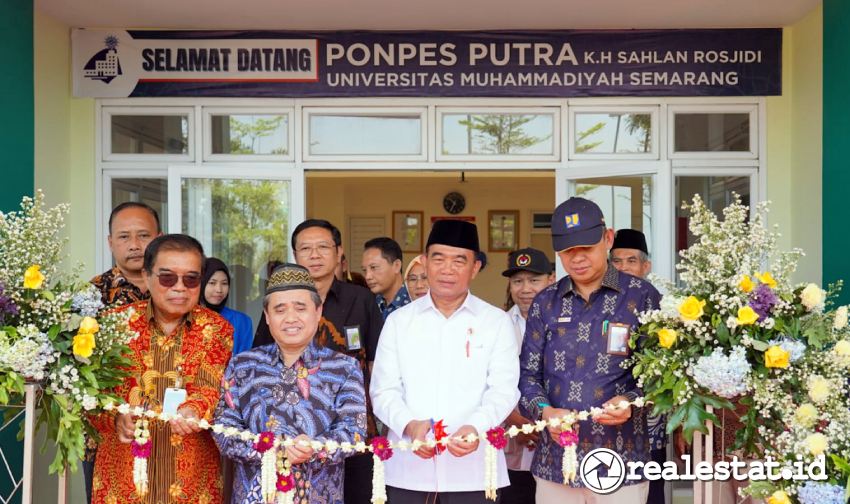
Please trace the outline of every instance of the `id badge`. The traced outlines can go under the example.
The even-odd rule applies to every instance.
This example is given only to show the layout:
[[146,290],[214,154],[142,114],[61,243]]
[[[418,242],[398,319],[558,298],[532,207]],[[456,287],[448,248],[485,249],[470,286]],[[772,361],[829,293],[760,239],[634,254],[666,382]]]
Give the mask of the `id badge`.
[[359,325],[354,326],[348,326],[344,327],[345,334],[346,338],[347,348],[350,351],[355,351],[360,350],[362,346]]
[[604,324],[608,327],[605,331],[607,341],[606,345],[608,355],[628,356],[629,352],[628,343],[630,338],[631,328],[629,324],[609,322],[607,320]]
[[179,406],[186,400],[187,394],[185,389],[181,388],[167,388],[165,391],[163,403],[163,413],[167,413],[172,415],[176,414]]

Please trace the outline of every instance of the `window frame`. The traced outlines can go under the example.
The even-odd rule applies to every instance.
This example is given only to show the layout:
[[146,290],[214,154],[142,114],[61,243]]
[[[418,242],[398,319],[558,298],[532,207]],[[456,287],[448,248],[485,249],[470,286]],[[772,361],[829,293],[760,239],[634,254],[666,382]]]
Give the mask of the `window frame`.
[[[214,162],[265,162],[276,161],[291,162],[295,160],[295,119],[295,112],[294,107],[240,107],[202,106],[203,124],[203,161]],[[212,118],[215,115],[285,115],[287,119],[286,146],[288,154],[283,155],[275,154],[218,154],[212,152],[213,138]]]
[[[574,105],[569,108],[569,125],[567,133],[568,151],[569,160],[592,161],[643,160],[656,160],[660,159],[659,138],[660,126],[659,122],[660,112],[660,105],[629,105],[619,106],[615,105],[605,106],[581,105]],[[613,113],[650,114],[651,126],[651,147],[648,153],[575,153],[576,115],[581,114],[600,114]]]
[[[699,159],[710,163],[714,160],[734,160],[747,159],[754,160],[759,159],[761,142],[759,123],[759,111],[765,107],[753,104],[726,104],[672,105],[668,107],[667,131],[668,145],[668,158],[675,160],[688,160]],[[675,147],[675,118],[677,114],[739,114],[744,113],[749,114],[749,151],[688,151],[676,152]]]
[[[105,105],[101,108],[102,140],[102,149],[101,153],[103,161],[146,161],[169,162],[190,162],[195,160],[195,106],[109,106]],[[123,115],[146,116],[185,116],[187,120],[187,154],[125,154],[112,152],[112,117]]]

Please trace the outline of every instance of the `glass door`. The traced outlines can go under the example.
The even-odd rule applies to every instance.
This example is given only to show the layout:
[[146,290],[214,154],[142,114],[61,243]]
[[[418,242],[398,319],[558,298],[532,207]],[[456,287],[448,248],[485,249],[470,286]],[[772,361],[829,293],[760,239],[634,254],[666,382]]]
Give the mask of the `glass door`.
[[276,261],[291,261],[290,234],[295,225],[304,220],[304,172],[296,168],[251,163],[244,165],[210,166],[186,165],[170,166],[168,172],[168,215],[169,229],[191,235],[200,241],[208,257],[217,257],[227,265],[232,275],[228,306],[249,315],[256,326],[262,311],[262,299],[269,268]]

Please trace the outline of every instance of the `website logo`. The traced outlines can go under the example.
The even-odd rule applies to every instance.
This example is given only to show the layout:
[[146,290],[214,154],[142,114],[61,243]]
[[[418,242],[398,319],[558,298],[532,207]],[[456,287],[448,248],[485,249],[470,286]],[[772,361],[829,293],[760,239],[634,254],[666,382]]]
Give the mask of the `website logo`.
[[585,487],[598,494],[608,494],[617,490],[625,480],[626,470],[624,462],[620,455],[614,451],[606,448],[598,448],[589,452],[583,457],[579,469],[579,475]]

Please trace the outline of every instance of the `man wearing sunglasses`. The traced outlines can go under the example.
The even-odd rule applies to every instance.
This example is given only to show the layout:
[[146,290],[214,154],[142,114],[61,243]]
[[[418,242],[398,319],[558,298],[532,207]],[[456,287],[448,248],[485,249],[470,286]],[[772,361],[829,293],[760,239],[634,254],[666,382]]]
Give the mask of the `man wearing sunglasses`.
[[[151,298],[119,308],[133,311],[129,327],[140,335],[130,343],[131,374],[114,392],[129,404],[181,415],[169,422],[150,422],[152,447],[150,467],[160,468],[149,474],[149,493],[140,501],[146,503],[187,502],[221,502],[221,490],[219,453],[210,433],[185,420],[189,418],[210,420],[219,397],[219,386],[225,367],[231,356],[233,328],[220,314],[198,305],[204,258],[202,245],[189,235],[171,234],[157,237],[149,243],[144,254],[143,277]],[[102,436],[94,471],[94,503],[123,502],[135,492],[132,473],[133,457],[128,446],[135,438],[136,419],[130,414],[104,414],[94,420]]]

